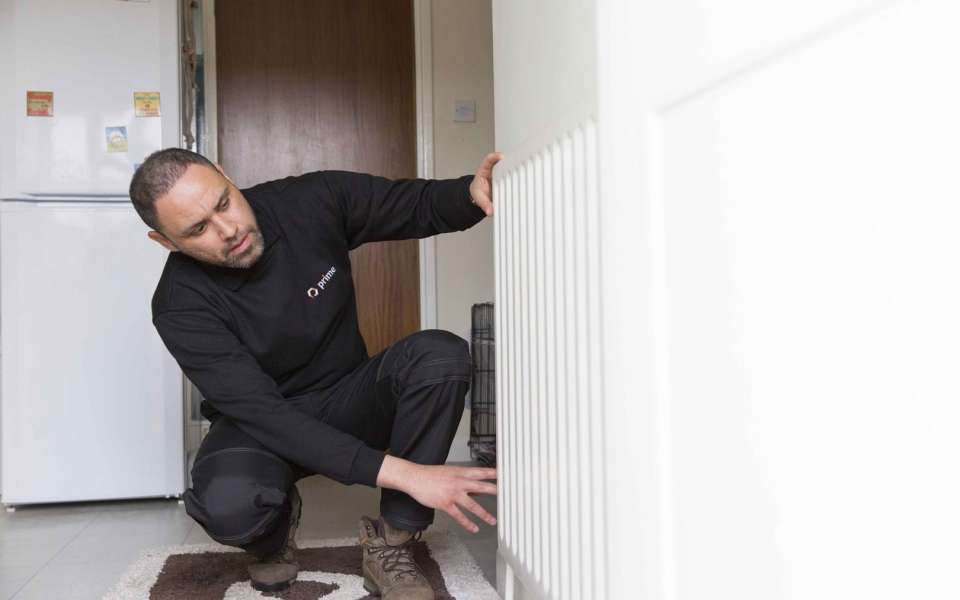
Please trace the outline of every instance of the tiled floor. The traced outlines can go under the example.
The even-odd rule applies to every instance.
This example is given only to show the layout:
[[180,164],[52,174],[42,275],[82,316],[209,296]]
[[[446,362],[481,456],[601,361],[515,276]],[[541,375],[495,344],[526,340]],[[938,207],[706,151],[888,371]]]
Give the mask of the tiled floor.
[[[185,543],[211,543],[210,539],[175,500],[140,500],[50,505],[24,506],[11,513],[0,511],[0,600],[91,600],[101,598],[142,549],[152,546]],[[362,485],[344,486],[324,477],[314,476],[297,483],[305,503],[297,539],[357,536],[359,515],[378,516],[379,491]],[[470,518],[481,527],[477,534],[469,533],[441,511],[437,511],[436,523],[457,532],[491,583],[495,587],[496,528],[485,524],[475,516]],[[474,496],[476,500],[496,517],[496,496]]]

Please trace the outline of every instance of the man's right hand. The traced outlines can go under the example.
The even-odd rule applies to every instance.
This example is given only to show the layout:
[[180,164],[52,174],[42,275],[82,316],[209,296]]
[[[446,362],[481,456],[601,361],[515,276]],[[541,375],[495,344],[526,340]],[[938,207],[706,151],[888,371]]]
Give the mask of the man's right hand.
[[478,526],[464,515],[460,508],[465,508],[491,525],[496,525],[496,519],[469,495],[479,493],[497,495],[497,486],[484,480],[496,479],[496,468],[466,467],[447,465],[421,465],[410,461],[387,455],[381,468],[377,481],[378,486],[401,490],[408,494],[421,504],[428,507],[444,511],[467,530],[475,533],[479,530]]

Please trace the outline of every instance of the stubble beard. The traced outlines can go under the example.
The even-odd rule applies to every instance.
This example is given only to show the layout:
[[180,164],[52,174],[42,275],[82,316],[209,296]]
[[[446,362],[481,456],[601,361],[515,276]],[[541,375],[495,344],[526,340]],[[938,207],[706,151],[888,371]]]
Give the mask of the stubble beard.
[[263,253],[264,247],[264,239],[260,229],[254,229],[249,234],[251,238],[249,247],[240,255],[233,256],[228,254],[223,260],[223,266],[234,268],[248,268],[254,265]]

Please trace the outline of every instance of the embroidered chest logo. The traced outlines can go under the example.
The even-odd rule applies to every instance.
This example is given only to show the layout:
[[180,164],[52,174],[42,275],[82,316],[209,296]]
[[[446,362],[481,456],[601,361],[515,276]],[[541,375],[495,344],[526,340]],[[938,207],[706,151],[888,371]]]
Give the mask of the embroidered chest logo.
[[308,297],[312,298],[316,298],[334,276],[336,273],[336,268],[332,266],[315,285],[315,287],[309,287],[307,290]]

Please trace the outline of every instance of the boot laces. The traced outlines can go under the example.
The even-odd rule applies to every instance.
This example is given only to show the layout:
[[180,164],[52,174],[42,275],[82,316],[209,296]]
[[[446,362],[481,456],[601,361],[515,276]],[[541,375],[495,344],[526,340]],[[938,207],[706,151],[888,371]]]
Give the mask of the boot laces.
[[367,548],[369,553],[377,552],[377,557],[383,560],[384,573],[393,574],[396,580],[409,576],[415,578],[423,575],[419,567],[413,559],[413,552],[412,543],[420,539],[423,530],[417,532],[409,540],[398,546],[385,545]]

